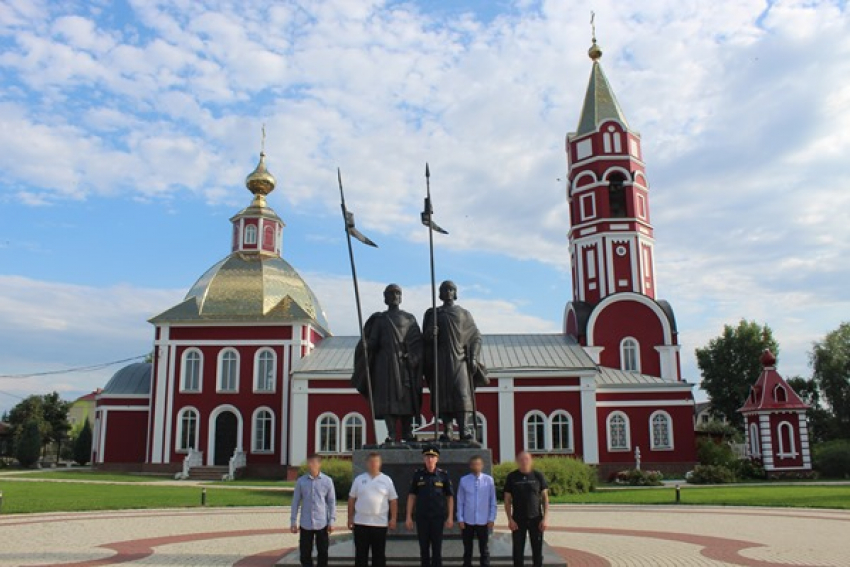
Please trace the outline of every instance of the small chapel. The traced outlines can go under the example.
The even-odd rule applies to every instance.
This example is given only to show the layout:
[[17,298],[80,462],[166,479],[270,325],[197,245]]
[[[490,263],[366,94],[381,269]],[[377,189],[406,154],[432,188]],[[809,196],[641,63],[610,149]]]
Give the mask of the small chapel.
[[[231,252],[202,275],[179,303],[152,318],[154,347],[152,363],[138,363],[118,371],[97,397],[93,462],[97,467],[171,472],[199,478],[242,474],[279,477],[289,475],[312,452],[345,458],[369,440],[386,438],[385,426],[371,419],[367,401],[350,385],[357,337],[335,336],[314,292],[283,256],[285,223],[269,206],[265,197],[277,187],[262,152],[257,167],[245,180],[252,197],[249,206],[231,217]],[[492,452],[494,462],[512,460],[519,451],[578,458],[598,466],[601,478],[641,462],[643,468],[682,474],[695,464],[693,384],[681,377],[677,325],[671,305],[657,296],[653,226],[650,220],[650,188],[642,156],[640,134],[631,128],[601,66],[602,51],[594,38],[590,51],[590,77],[576,129],[565,137],[568,172],[566,195],[570,210],[568,248],[572,269],[572,293],[563,313],[563,331],[555,334],[484,334],[480,361],[489,369],[490,384],[477,390],[477,440]],[[426,388],[417,435],[429,435],[435,425]]]

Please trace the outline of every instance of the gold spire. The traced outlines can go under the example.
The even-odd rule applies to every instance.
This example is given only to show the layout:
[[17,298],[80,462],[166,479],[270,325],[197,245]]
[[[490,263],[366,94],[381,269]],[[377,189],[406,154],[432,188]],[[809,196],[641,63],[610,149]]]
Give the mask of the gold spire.
[[276,183],[276,178],[266,169],[264,148],[265,144],[265,127],[263,124],[262,131],[262,136],[260,158],[259,162],[254,171],[247,176],[246,181],[246,186],[255,196],[252,205],[261,206],[265,206],[265,196],[273,191]]
[[595,31],[595,12],[591,11],[591,18],[590,22],[592,29],[592,44],[588,51],[588,55],[594,62],[601,58],[603,52],[597,43]]

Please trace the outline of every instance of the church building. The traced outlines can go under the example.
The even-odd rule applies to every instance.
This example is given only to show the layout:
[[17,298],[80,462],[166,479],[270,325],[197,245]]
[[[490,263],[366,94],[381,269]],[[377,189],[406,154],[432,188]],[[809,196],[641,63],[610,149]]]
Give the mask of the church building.
[[[370,440],[386,437],[383,423],[374,424],[365,401],[350,384],[357,337],[334,337],[317,298],[296,271],[282,258],[284,223],[265,201],[276,185],[261,152],[259,165],[245,181],[253,196],[250,206],[232,217],[232,252],[200,277],[181,303],[154,317],[154,353],[152,363],[114,377],[99,396],[96,417],[94,460],[97,466],[192,473],[237,471],[254,475],[285,475],[313,452],[344,457]],[[671,305],[657,297],[653,227],[650,222],[650,189],[642,159],[640,134],[631,129],[600,65],[601,51],[595,40],[589,52],[593,65],[577,129],[566,138],[570,216],[569,246],[573,288],[561,333],[483,335],[481,361],[490,371],[490,384],[476,390],[478,438],[498,462],[512,459],[520,451],[580,458],[599,467],[601,476],[634,466],[638,457],[643,468],[682,473],[695,463],[692,387],[681,377],[676,323]],[[418,436],[432,435],[434,425],[426,389]]]

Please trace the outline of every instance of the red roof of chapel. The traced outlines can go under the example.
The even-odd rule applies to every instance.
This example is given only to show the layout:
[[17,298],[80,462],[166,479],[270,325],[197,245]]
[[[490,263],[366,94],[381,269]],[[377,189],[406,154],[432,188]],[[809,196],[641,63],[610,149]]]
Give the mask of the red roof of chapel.
[[[804,402],[775,369],[776,358],[769,349],[765,349],[760,358],[763,369],[758,379],[752,387],[745,403],[738,411],[743,413],[767,410],[791,410],[808,409],[809,405]],[[784,388],[785,394],[784,400],[777,398],[778,387]]]

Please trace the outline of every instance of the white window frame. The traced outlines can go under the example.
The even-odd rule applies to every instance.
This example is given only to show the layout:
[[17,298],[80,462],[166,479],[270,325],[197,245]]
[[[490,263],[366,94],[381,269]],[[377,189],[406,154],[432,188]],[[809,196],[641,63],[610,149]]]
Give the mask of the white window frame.
[[760,435],[759,428],[757,423],[754,422],[750,424],[748,429],[749,433],[750,451],[750,456],[755,458],[761,457],[760,442]]
[[[527,412],[523,419],[523,427],[524,449],[531,453],[542,453],[546,452],[548,445],[548,420],[546,415],[542,411],[536,410]],[[543,434],[542,447],[531,448],[529,444],[529,435],[528,426],[532,417],[538,417],[542,419],[543,427]]]
[[480,442],[482,448],[487,448],[487,417],[480,411],[476,413],[476,429],[480,434]]
[[348,441],[347,430],[350,421],[355,419],[359,421],[361,429],[360,438],[360,449],[366,444],[366,434],[367,422],[364,416],[357,412],[352,412],[344,416],[345,417],[341,420],[340,431],[340,452],[345,453],[352,453],[356,449],[348,446]]
[[[579,196],[579,216],[582,221],[590,220],[596,218],[597,215],[595,197],[595,193],[584,193]],[[590,201],[590,210],[589,214],[586,214],[586,202]]]
[[[276,393],[277,371],[277,353],[271,347],[263,347],[256,351],[254,358],[254,387],[253,391],[256,393]],[[271,388],[268,389],[260,387],[260,383],[261,357],[265,354],[271,354]]]
[[182,444],[184,429],[183,420],[187,413],[194,413],[195,423],[194,445],[192,449],[199,450],[200,428],[200,412],[194,406],[186,406],[181,408],[177,414],[177,434],[175,440],[175,452],[183,454],[189,453],[188,452],[189,447],[183,447]]
[[257,245],[258,241],[258,230],[256,225],[252,224],[247,224],[244,229],[244,244],[249,245]]
[[[255,409],[252,415],[251,422],[251,452],[257,454],[273,454],[275,446],[275,415],[273,410],[266,406],[262,406]],[[270,425],[269,432],[268,449],[258,448],[258,442],[260,439],[258,427],[258,418],[261,412],[267,413],[270,417]]]
[[[239,351],[232,347],[228,347],[221,350],[218,355],[217,368],[217,393],[238,393],[240,384],[240,355]],[[234,384],[234,388],[230,389],[224,389],[224,368],[225,356],[231,353],[235,355],[235,370],[233,378]]]
[[[640,344],[636,338],[629,336],[623,338],[620,343],[620,354],[621,370],[628,372],[641,373],[641,367]],[[627,368],[626,347],[629,342],[634,343],[634,352],[635,368],[631,369]]]
[[[784,386],[780,384],[776,384],[774,388],[773,393],[774,401],[778,403],[784,403],[788,401],[788,394],[787,390]],[[781,390],[783,394],[783,398],[781,401],[778,394]]]
[[[606,436],[607,448],[609,452],[624,452],[631,451],[630,419],[626,413],[618,410],[610,413],[606,418]],[[616,447],[612,446],[611,423],[613,419],[618,416],[622,417],[624,421],[626,447]]]
[[[548,417],[547,422],[547,451],[561,454],[570,453],[574,453],[574,421],[570,413],[562,409],[553,411]],[[561,416],[566,417],[568,427],[567,448],[554,448],[554,426],[555,418]]]
[[[799,456],[796,447],[795,430],[792,424],[788,421],[783,420],[777,424],[777,443],[778,451],[777,456],[780,458],[795,458]],[[783,432],[783,428],[788,429],[789,433],[788,437],[790,444],[790,451],[787,451],[788,448],[784,446]]]
[[[203,352],[197,348],[188,348],[181,354],[181,368],[180,387],[179,391],[182,393],[201,393],[203,389],[203,369],[204,359]],[[187,368],[188,358],[190,354],[197,354],[199,358],[198,357],[197,389],[186,388]]]
[[[649,421],[650,449],[656,451],[673,451],[675,446],[674,439],[673,417],[666,411],[662,410],[657,410],[650,415]],[[656,417],[664,417],[667,421],[667,434],[669,441],[669,446],[658,445],[655,443],[654,432],[654,421]]]
[[[339,417],[335,414],[331,412],[325,412],[318,416],[315,423],[315,452],[321,454],[339,454],[341,447],[341,423]],[[329,416],[335,424],[335,445],[336,449],[333,451],[327,451],[322,449],[321,444],[321,437],[322,421]]]

